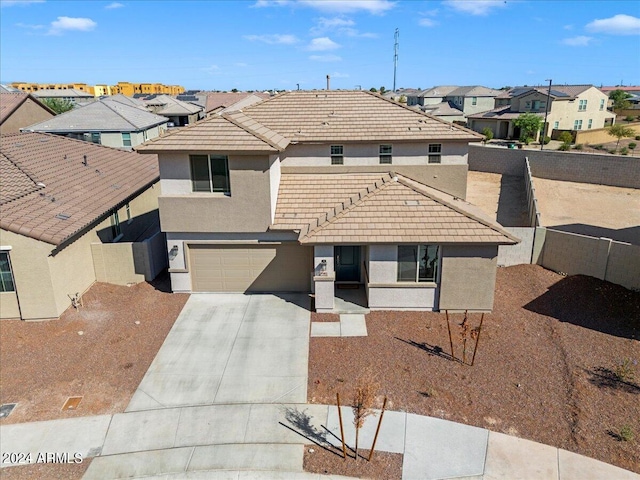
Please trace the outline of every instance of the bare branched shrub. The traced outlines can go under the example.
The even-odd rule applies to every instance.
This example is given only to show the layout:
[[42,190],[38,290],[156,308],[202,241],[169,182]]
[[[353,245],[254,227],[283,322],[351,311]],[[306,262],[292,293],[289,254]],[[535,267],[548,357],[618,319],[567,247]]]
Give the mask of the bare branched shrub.
[[372,415],[376,415],[373,409],[376,398],[376,393],[379,389],[379,385],[369,377],[366,377],[358,382],[355,393],[353,398],[352,407],[354,418],[353,422],[356,429],[355,446],[355,456],[357,462],[358,456],[358,449],[359,431],[362,427],[366,418]]

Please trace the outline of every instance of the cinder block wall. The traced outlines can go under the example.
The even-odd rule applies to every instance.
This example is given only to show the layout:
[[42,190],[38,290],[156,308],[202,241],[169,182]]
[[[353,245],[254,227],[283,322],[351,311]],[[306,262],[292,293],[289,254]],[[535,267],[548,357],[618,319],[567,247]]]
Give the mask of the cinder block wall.
[[521,243],[514,245],[500,245],[498,248],[498,258],[497,262],[498,266],[508,266],[524,264],[530,264],[531,262],[534,238],[535,228],[527,227],[503,227],[508,231],[520,239]]

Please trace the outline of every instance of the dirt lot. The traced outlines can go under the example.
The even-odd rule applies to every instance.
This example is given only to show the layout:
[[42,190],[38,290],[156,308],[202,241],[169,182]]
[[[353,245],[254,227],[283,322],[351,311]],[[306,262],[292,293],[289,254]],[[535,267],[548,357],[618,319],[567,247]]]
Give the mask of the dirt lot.
[[[382,388],[379,395],[388,395],[391,403],[388,408],[449,419],[533,440],[579,453],[640,473],[640,365],[640,293],[586,276],[563,277],[533,264],[498,269],[496,299],[493,313],[485,316],[474,367],[466,366],[451,359],[446,320],[444,314],[423,312],[374,312],[367,315],[368,337],[346,338],[311,338],[308,401],[315,403],[333,403],[337,390],[345,400],[351,397],[357,378],[369,368]],[[461,313],[450,316],[456,357],[462,357],[460,331]],[[625,426],[636,436],[634,441],[623,441],[620,435]],[[470,317],[474,328],[480,322],[479,314]],[[467,358],[470,362],[473,340],[469,340]],[[627,374],[619,364],[629,360]]]
[[[0,421],[4,424],[123,412],[189,296],[169,293],[167,276],[153,284],[143,283],[130,287],[96,283],[83,297],[84,306],[77,310],[70,308],[57,320],[42,322],[0,321],[0,385],[0,403],[18,403],[10,416]],[[63,405],[70,396],[83,396],[77,408],[73,410],[62,410]]]

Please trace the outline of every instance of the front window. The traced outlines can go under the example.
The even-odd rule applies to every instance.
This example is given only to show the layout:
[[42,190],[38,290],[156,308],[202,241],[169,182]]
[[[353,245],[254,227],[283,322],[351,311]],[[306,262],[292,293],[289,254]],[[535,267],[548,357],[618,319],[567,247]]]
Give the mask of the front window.
[[190,155],[192,190],[194,192],[202,192],[230,194],[230,187],[228,163],[228,157],[223,155]]
[[9,256],[8,252],[0,252],[0,292],[11,292],[15,291],[15,289]]
[[128,147],[132,146],[131,141],[131,134],[127,132],[123,132],[122,135],[122,140],[123,146]]
[[593,121],[594,120],[590,119],[588,120],[588,124],[587,128],[590,129],[592,128],[592,125]]
[[428,282],[433,283],[437,282],[439,254],[439,247],[436,245],[399,245],[398,250],[397,262],[398,268],[397,282]]
[[442,145],[440,144],[429,144],[428,151],[429,152],[428,159],[428,163],[437,163],[437,164],[441,163],[441,155]]
[[93,143],[100,144],[101,142],[101,136],[99,132],[93,132],[90,134],[91,142]]
[[380,164],[391,164],[392,162],[392,145],[380,145],[379,148],[379,158]]
[[579,100],[579,111],[586,111],[587,107],[587,100]]
[[574,123],[574,130],[581,130],[582,128],[582,121],[581,119],[579,120],[575,120]]
[[554,129],[558,129],[559,127],[559,121],[555,121],[554,124]]
[[343,146],[339,145],[332,145],[330,148],[331,160],[331,164],[334,165],[342,165],[344,162]]

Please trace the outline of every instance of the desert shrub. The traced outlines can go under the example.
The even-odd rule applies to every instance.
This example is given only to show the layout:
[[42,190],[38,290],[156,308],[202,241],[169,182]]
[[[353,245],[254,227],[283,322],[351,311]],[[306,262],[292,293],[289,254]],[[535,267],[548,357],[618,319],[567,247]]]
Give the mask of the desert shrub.
[[559,137],[558,135],[558,140],[564,143],[571,143],[573,140],[573,138],[570,132],[565,132],[567,131],[560,133]]
[[638,141],[640,141],[640,135],[636,135],[638,136],[635,136],[635,140]]
[[604,150],[604,148],[602,144],[598,144],[600,145],[595,145],[593,148],[597,150]]
[[618,151],[614,148],[612,149],[606,150],[609,152],[607,153],[614,154]]
[[624,120],[628,122],[630,122],[634,121],[635,118],[633,116],[629,115],[627,116],[626,116]]
[[625,425],[620,429],[619,436],[619,437],[622,441],[629,442],[633,441],[634,437],[634,434],[632,429],[629,425]]
[[577,150],[583,150],[583,145],[581,144],[577,144],[573,147]]
[[620,381],[632,381],[635,375],[634,368],[638,361],[633,361],[629,358],[624,358],[616,367],[614,371],[616,378]]
[[493,139],[494,138],[494,134],[492,130],[488,127],[484,129],[483,129],[482,133],[485,137],[486,141],[489,141]]
[[548,143],[551,141],[551,137],[549,136],[544,136],[544,137],[543,141],[544,145],[550,144]]
[[622,147],[624,148],[621,148],[619,153],[622,155],[627,155],[628,153],[628,148],[626,147]]
[[628,148],[632,150],[634,150],[636,148],[637,144],[633,142],[632,142],[628,144]]
[[571,149],[570,144],[564,143],[558,147],[558,150],[563,151],[567,151]]

